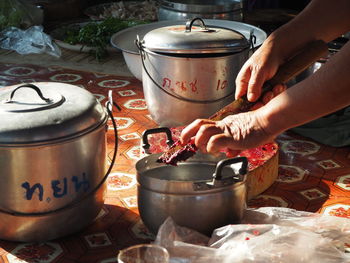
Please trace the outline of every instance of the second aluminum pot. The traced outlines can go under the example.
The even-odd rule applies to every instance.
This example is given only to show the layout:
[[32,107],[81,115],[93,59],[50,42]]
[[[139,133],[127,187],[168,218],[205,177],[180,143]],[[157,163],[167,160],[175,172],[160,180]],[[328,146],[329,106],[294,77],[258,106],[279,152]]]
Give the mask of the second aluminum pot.
[[[250,42],[239,32],[220,27],[206,27],[203,20],[199,18],[195,18],[184,25],[176,25],[158,28],[147,33],[142,40],[138,40],[137,44],[140,50],[143,67],[142,75],[143,87],[146,103],[153,120],[161,126],[175,127],[185,125],[198,118],[207,118],[233,100],[235,88],[235,79],[240,69],[249,56]],[[196,22],[200,26],[194,25]]]
[[243,215],[243,211],[246,205],[246,185],[247,159],[243,157],[222,160],[218,163],[189,160],[176,166],[169,166],[155,162],[160,154],[153,154],[138,161],[136,165],[138,186],[138,207],[141,218],[150,231],[157,233],[158,229],[169,216],[179,225],[187,227],[198,231],[209,236],[214,229],[233,223],[239,223]]
[[[115,159],[115,152],[109,169],[106,169],[106,138],[108,117],[113,117],[110,109],[103,107],[93,94],[84,89],[70,84],[51,82],[39,82],[3,88],[0,94],[0,117],[2,124],[0,131],[0,238],[15,241],[39,241],[56,238],[74,232],[91,223],[100,211],[103,203],[106,179]],[[116,135],[116,125],[112,120]]]

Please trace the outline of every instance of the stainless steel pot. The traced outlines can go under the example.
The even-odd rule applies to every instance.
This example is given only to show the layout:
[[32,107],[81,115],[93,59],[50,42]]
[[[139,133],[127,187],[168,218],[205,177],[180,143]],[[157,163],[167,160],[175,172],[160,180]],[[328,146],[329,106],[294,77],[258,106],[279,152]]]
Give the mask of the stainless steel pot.
[[[142,82],[142,66],[141,57],[139,53],[139,49],[137,47],[134,43],[136,36],[138,35],[140,39],[143,39],[144,35],[154,29],[161,27],[173,25],[176,25],[187,22],[185,20],[181,21],[171,20],[161,21],[140,25],[127,28],[114,34],[111,38],[111,45],[117,49],[121,50],[127,66],[131,73],[138,79]],[[214,26],[223,27],[228,29],[232,29],[241,32],[248,40],[253,30],[255,39],[254,44],[255,47],[259,47],[263,43],[267,36],[265,32],[259,28],[252,25],[247,24],[239,22],[226,20],[216,19],[204,19],[204,22],[210,27]]]
[[[102,195],[104,181],[110,170],[106,171],[106,136],[108,116],[112,115],[110,111],[106,110],[91,93],[79,87],[67,84],[50,82],[42,82],[33,84],[5,87],[0,94],[0,116],[2,123],[0,130],[0,165],[1,169],[0,200],[0,238],[21,241],[34,240],[37,236],[40,240],[59,237],[90,223],[97,214],[103,202],[100,197],[95,201],[96,207],[90,202],[89,211],[80,212],[78,207],[87,207],[86,200]],[[48,234],[46,228],[55,227],[54,234]],[[46,227],[39,231],[38,226],[44,222]],[[6,224],[9,220],[14,221],[11,228]],[[80,224],[70,225],[70,222],[80,220]],[[72,214],[76,215],[74,220],[69,218]],[[79,210],[74,212],[73,205]],[[58,213],[65,218],[58,218]],[[67,222],[62,225],[58,222]],[[46,222],[44,218],[50,218]],[[29,233],[35,233],[34,237]]]
[[[146,34],[142,41],[137,41],[141,54],[143,66],[142,77],[145,98],[151,117],[161,126],[178,126],[185,125],[197,118],[206,118],[230,102],[233,98],[235,87],[235,79],[240,69],[249,56],[250,42],[241,33],[228,29],[216,27],[206,27],[203,20],[196,18],[186,23],[186,27],[182,25],[164,27],[153,30]],[[200,27],[195,27],[194,22],[199,22]]]
[[[160,154],[152,154],[143,158],[136,163],[138,190],[138,207],[140,215],[144,223],[153,233],[157,233],[160,226],[169,216],[178,224],[196,230],[205,234],[210,235],[214,229],[228,224],[239,223],[242,217],[246,202],[246,177],[248,160],[244,157],[220,160],[219,162],[197,156],[175,166],[166,165],[156,162]],[[143,133],[143,147],[146,154],[149,147],[147,137],[150,134],[160,132],[167,132],[167,129],[158,129],[157,131],[147,132]]]
[[[197,161],[188,161],[177,166],[169,166],[157,163],[158,154],[153,154],[138,161],[136,165],[138,186],[138,207],[140,215],[144,223],[153,233],[157,233],[160,226],[169,216],[179,225],[187,227],[196,230],[205,234],[210,235],[214,229],[228,224],[239,223],[242,217],[246,202],[246,180],[245,175],[247,171],[247,159],[243,157],[223,160],[218,163]],[[235,163],[242,163],[242,167],[237,175],[230,165]]]
[[239,21],[243,21],[243,1],[235,0],[193,0],[189,1],[183,0],[170,1],[164,0],[159,0],[158,17],[159,20],[173,20],[192,19],[198,16],[205,18],[222,19]]

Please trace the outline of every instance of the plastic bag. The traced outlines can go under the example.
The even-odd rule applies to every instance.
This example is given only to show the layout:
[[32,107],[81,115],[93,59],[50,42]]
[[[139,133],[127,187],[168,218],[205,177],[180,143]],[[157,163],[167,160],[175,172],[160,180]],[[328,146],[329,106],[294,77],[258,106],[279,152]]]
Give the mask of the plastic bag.
[[40,25],[43,21],[43,11],[35,6],[24,1],[18,0],[0,0],[0,31],[1,31],[9,27],[15,27],[25,29],[33,25]]
[[33,26],[25,30],[14,27],[10,27],[0,32],[0,48],[11,50],[13,50],[20,54],[28,54],[35,53],[39,54],[42,53],[46,53],[57,57],[61,57],[61,51],[57,45],[52,41],[51,37],[43,32],[43,26]]
[[210,239],[192,230],[176,225],[172,219],[168,218],[160,228],[155,243],[168,249],[171,257],[171,263],[207,263],[211,262],[224,263],[240,262],[245,263],[251,262],[266,263],[282,262],[289,263],[311,263],[315,262],[332,263],[350,262],[350,254],[347,253],[350,245],[350,219],[342,218],[299,211],[287,208],[265,207],[258,209],[248,209],[244,216],[242,224],[230,225],[219,228],[214,231]]

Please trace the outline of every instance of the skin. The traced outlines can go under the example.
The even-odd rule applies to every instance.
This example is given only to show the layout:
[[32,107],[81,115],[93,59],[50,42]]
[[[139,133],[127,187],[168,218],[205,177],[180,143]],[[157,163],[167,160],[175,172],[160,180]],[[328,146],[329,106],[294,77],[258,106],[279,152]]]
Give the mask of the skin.
[[[255,147],[271,141],[283,131],[303,124],[350,105],[350,43],[346,43],[341,50],[334,55],[314,74],[286,90],[283,85],[276,86],[273,92],[265,95],[252,111],[229,116],[220,121],[213,121],[206,119],[199,119],[190,124],[183,130],[180,140],[184,144],[194,137],[196,146],[204,152],[215,154],[222,150],[227,150],[233,155],[242,150]],[[313,0],[300,14],[291,21],[272,33],[263,44],[248,60],[243,66],[236,79],[236,99],[246,94],[249,101],[255,101],[260,97],[262,84],[275,74],[280,65],[311,41],[320,39],[328,42],[349,31],[350,31],[350,0],[338,0],[336,5],[332,0]]]

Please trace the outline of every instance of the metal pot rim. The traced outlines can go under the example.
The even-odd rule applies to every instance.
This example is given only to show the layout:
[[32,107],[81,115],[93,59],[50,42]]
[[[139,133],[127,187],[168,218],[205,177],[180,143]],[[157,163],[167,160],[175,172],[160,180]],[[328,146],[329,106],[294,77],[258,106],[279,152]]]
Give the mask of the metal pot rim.
[[225,190],[245,186],[247,181],[246,176],[234,179],[226,177],[221,180],[227,183],[213,187],[207,187],[202,184],[212,181],[213,177],[209,170],[206,175],[207,179],[205,180],[172,180],[165,178],[153,177],[146,174],[152,171],[150,170],[169,169],[177,169],[180,171],[186,167],[195,165],[216,167],[218,162],[213,160],[216,158],[209,155],[205,155],[207,159],[201,161],[202,155],[198,159],[194,158],[194,160],[189,159],[186,162],[180,163],[176,167],[155,162],[161,154],[151,154],[151,155],[144,157],[137,162],[135,166],[137,173],[137,181],[139,185],[148,190],[161,193],[175,194],[206,194],[225,191]]
[[206,4],[205,1],[199,1],[196,4],[193,0],[192,3],[188,3],[187,4],[185,0],[170,1],[164,0],[160,0],[160,6],[169,9],[178,11],[182,11],[190,13],[191,12],[203,13],[208,12],[208,13],[223,12],[232,12],[241,9],[243,5],[241,1],[222,1],[221,3],[213,4]]

